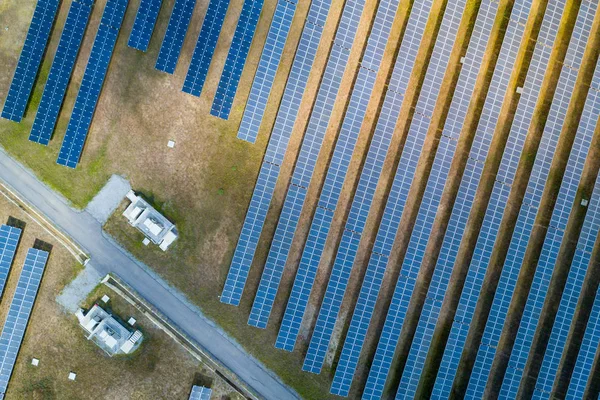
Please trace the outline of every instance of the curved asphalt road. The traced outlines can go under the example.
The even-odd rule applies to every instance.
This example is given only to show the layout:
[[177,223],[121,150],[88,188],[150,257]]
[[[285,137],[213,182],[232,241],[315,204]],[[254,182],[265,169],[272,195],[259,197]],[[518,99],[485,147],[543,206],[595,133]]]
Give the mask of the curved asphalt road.
[[90,256],[92,265],[102,275],[110,272],[114,272],[223,364],[236,374],[264,398],[280,400],[300,398],[293,390],[284,384],[269,370],[242,349],[239,344],[227,335],[196,308],[184,300],[183,296],[161,279],[150,274],[137,260],[133,259],[119,246],[103,237],[101,225],[89,213],[76,211],[67,205],[66,201],[40,181],[20,164],[15,161],[0,148],[0,180],[34,206],[81,246]]

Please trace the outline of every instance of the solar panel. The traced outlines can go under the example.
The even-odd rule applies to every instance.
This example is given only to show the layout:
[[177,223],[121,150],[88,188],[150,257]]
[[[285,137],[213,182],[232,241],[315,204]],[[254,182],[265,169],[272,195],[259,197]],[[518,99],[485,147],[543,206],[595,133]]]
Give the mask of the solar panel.
[[262,119],[264,114],[268,99],[283,52],[296,8],[296,2],[287,0],[278,0],[274,14],[253,82],[238,132],[237,137],[251,143],[255,142]]
[[16,122],[20,122],[24,114],[47,44],[50,33],[58,8],[59,0],[38,0],[19,60],[8,92],[2,113],[2,118],[8,119]]
[[3,293],[10,269],[12,265],[16,251],[22,231],[18,228],[13,227],[6,225],[1,225],[0,228],[0,299]]
[[[316,54],[323,30],[323,25],[331,5],[330,1],[313,1],[310,6],[307,19],[301,36],[274,125],[259,176],[275,168],[272,172],[275,182],[279,173],[279,167],[283,160],[296,119],[302,98]],[[273,194],[273,188],[264,186],[258,181],[245,219],[221,298],[222,302],[238,305],[241,297],[258,241]]]
[[90,16],[92,8],[92,0],[87,1],[72,1],[56,52],[32,127],[29,140],[45,145],[49,143],[56,124],[69,82]]
[[59,165],[75,168],[78,164],[100,94],[127,5],[129,0],[108,0],[105,7],[82,80],[72,113],[59,154],[57,161]]
[[585,391],[588,383],[591,379],[591,374],[596,356],[600,347],[600,287],[596,294],[595,298],[583,339],[568,387],[567,395],[566,399],[581,399],[585,398]]
[[[513,182],[544,77],[565,6],[565,0],[551,0],[547,6],[520,99],[517,108],[486,212],[461,297],[478,295],[481,289],[482,278],[494,247],[503,213],[506,207],[511,186]],[[510,279],[516,281],[519,271],[512,268],[504,268],[494,299],[467,388],[467,398],[481,398],[485,389],[504,321],[507,313],[512,293]],[[523,214],[519,216],[517,223],[525,231],[530,231],[534,225],[528,213],[535,214],[535,208],[522,208]],[[514,248],[508,251],[507,260],[516,257]],[[464,312],[460,307],[455,318],[463,318]]]
[[192,57],[190,65],[183,86],[182,91],[196,96],[200,96],[217,43],[229,3],[229,0],[210,0],[208,6],[207,10]]
[[4,398],[8,385],[26,329],[34,304],[48,257],[48,253],[44,251],[31,248],[28,251],[6,319],[0,337],[0,399]]
[[189,400],[210,400],[211,395],[213,391],[209,388],[201,386],[196,386],[195,384],[192,388],[191,394],[190,395]]
[[211,115],[227,120],[229,115],[241,76],[250,48],[263,5],[263,0],[245,0],[242,9],[224,67],[216,92],[211,109]]
[[[290,202],[284,203],[284,208],[301,210],[304,204],[304,197],[311,180],[330,119],[333,108],[356,36],[356,32],[365,4],[365,0],[348,0],[344,6],[340,23],[337,30],[312,112],[308,124],[292,177],[291,184],[297,186],[305,194],[301,196],[293,196]],[[298,332],[297,327],[301,322],[311,290],[318,261],[316,256],[324,244],[334,211],[329,208],[319,208],[310,227],[318,232],[310,233],[304,251],[275,345],[274,347],[292,351]],[[280,220],[275,234],[275,238],[282,238],[295,232],[298,220]],[[289,246],[275,250],[281,253],[274,255],[280,259],[287,258]],[[319,235],[315,240],[313,234]],[[307,257],[312,259],[307,263]]]
[[[503,272],[508,269],[515,271],[517,276],[523,262],[525,252],[532,232],[521,228],[532,226],[535,221],[535,212],[530,212],[539,208],[560,134],[567,116],[567,112],[592,26],[597,5],[590,2],[583,2],[579,12],[548,117],[538,150],[526,192],[523,207],[527,208],[527,214],[521,212],[510,245],[514,249],[505,260]],[[581,157],[579,170],[574,170],[576,160],[571,157],[567,166],[567,172],[563,178],[556,203],[545,239],[524,310],[501,389],[501,396],[516,398],[526,362],[532,346],[534,336],[561,245],[569,216],[575,199],[588,148],[574,148],[573,157]],[[511,281],[505,281],[501,278],[499,284],[508,288],[505,294],[505,301],[510,302],[515,284]],[[531,219],[531,224],[522,219],[522,214]],[[595,127],[595,123],[591,128],[592,134]],[[586,123],[586,129],[591,129]]]
[[167,73],[173,74],[175,70],[183,44],[191,19],[196,2],[196,0],[175,0],[175,2],[155,66],[156,69]]
[[162,0],[141,0],[128,42],[128,46],[145,52],[148,48],[149,44],[157,19],[162,4]]
[[[456,150],[457,142],[461,133],[475,89],[482,62],[498,10],[498,2],[494,0],[484,0],[480,6],[455,90],[439,143],[411,237],[401,270],[401,277],[417,274],[423,261],[428,240],[432,232],[433,225]],[[405,365],[397,395],[405,398],[414,397],[429,349],[449,279],[449,270],[442,268],[435,268],[428,291],[427,298],[423,307],[407,361]],[[403,297],[401,302],[410,302],[414,289],[414,282],[401,279],[398,283],[395,295]],[[393,325],[387,325],[392,332],[400,332],[406,314],[398,312],[394,317]]]
[[[577,300],[583,289],[584,280],[590,263],[591,255],[600,227],[600,207],[597,196],[593,194],[586,216],[575,254],[572,262],[543,360],[536,383],[536,398],[550,398],[554,381],[557,374],[560,361],[564,350],[567,346],[567,338],[572,321],[576,312]],[[598,62],[590,90],[588,94],[559,193],[549,228],[551,232],[557,231],[562,232],[567,224],[569,215],[592,140],[596,124],[600,115],[600,62]],[[548,241],[548,250],[542,252],[545,256],[540,258],[540,263],[547,263],[547,255],[550,251],[550,241]],[[555,237],[549,233],[546,239]],[[600,184],[596,189],[600,194]]]
[[[336,210],[345,179],[373,90],[399,4],[399,0],[384,0],[379,3],[377,10],[347,108],[328,169],[317,207],[332,211]],[[360,239],[361,231],[347,228],[344,233],[328,285],[326,294],[321,306],[318,318],[303,366],[303,370],[317,373],[321,370],[347,284]],[[318,266],[322,253],[321,247],[308,240],[304,248],[313,265]],[[324,214],[317,214],[311,223],[322,232],[330,232],[330,220],[322,221],[315,218]],[[351,212],[350,219],[361,218]]]

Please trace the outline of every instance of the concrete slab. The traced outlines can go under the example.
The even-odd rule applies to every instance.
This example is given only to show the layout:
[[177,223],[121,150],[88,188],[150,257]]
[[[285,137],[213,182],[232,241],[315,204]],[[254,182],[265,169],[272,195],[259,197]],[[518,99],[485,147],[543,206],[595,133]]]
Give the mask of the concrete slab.
[[66,286],[56,299],[59,304],[67,311],[73,313],[79,309],[80,305],[89,295],[100,282],[103,277],[89,262],[81,273],[70,283]]
[[117,175],[112,175],[106,184],[87,206],[85,210],[103,225],[119,205],[126,195],[131,189],[131,187],[128,181],[122,177]]

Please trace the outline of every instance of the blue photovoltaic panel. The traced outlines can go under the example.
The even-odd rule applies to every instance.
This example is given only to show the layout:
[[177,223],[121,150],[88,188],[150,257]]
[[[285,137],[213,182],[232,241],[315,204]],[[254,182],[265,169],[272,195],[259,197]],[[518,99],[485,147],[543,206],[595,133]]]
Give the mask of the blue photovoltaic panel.
[[[297,186],[303,195],[285,199],[284,210],[292,210],[302,209],[307,189],[309,185],[330,119],[333,108],[356,36],[356,32],[365,4],[365,0],[349,0],[344,5],[340,23],[337,30],[305,134],[290,184]],[[322,223],[322,227],[317,227],[319,238],[315,240],[311,232],[304,250],[276,342],[275,347],[291,351],[295,342],[313,282],[316,265],[312,262],[307,264],[306,257],[319,252],[325,241],[327,228],[334,213],[331,209],[318,208],[314,218]],[[280,220],[275,233],[275,240],[282,240],[294,234],[298,220]],[[290,246],[283,246],[279,248],[273,248],[269,256],[282,260],[288,256]]]
[[34,304],[48,257],[48,253],[44,251],[33,249],[29,249],[17,285],[0,337],[0,399],[4,398],[8,385],[26,329]]
[[[335,212],[350,163],[374,87],[399,4],[399,0],[382,0],[379,4],[346,111],[317,205],[318,208]],[[360,238],[359,229],[351,230],[347,229],[344,233],[320,311],[303,367],[304,370],[318,374],[321,370],[347,284]],[[305,256],[310,257],[312,265],[318,265],[322,254],[321,247],[308,241],[305,246],[305,251],[311,252]],[[312,223],[325,237],[330,229],[330,223],[316,219],[318,213]],[[351,213],[350,220],[358,218],[361,222],[367,219]]]
[[183,92],[191,94],[195,96],[200,96],[216,46],[229,4],[229,0],[210,0],[208,6],[207,10],[192,57],[182,90]]
[[59,0],[38,0],[19,60],[8,92],[2,113],[2,118],[8,119],[16,122],[20,122],[23,116],[41,63],[51,30],[58,8]]
[[[424,141],[431,124],[434,109],[440,93],[444,76],[448,67],[449,58],[455,43],[458,30],[466,2],[462,0],[452,0],[446,6],[435,45],[429,63],[406,140],[387,201],[380,226],[377,233],[367,272],[369,278],[364,283],[369,285],[373,276],[382,278],[391,253],[392,246],[395,241],[408,195],[423,148]],[[388,329],[401,319],[405,312],[405,305],[394,302],[401,298],[395,295],[390,307],[363,395],[364,398],[380,398],[391,365],[386,360],[390,349],[393,354],[391,339],[396,334]],[[364,296],[358,300],[364,302]]]
[[155,25],[162,4],[162,0],[141,0],[128,42],[128,46],[145,52],[148,48],[149,44]]
[[[294,59],[266,152],[259,176],[275,168],[273,182],[277,180],[280,166],[283,160],[296,119],[302,98],[316,54],[322,34],[324,24],[331,5],[330,1],[320,1],[316,0],[311,3],[307,18]],[[274,182],[272,188],[260,184],[260,180],[256,185],[229,271],[225,287],[221,296],[221,301],[229,304],[238,305],[241,297],[258,241],[273,194]]]
[[[545,187],[560,134],[567,116],[567,112],[592,26],[597,6],[595,2],[583,1],[580,7],[575,26],[563,65],[557,87],[535,160],[524,199],[500,279],[496,296],[503,295],[503,302],[510,302],[531,234],[525,227],[533,226]],[[579,145],[574,147],[559,192],[528,296],[508,365],[502,384],[500,394],[501,398],[516,398],[539,319],[559,252],[569,216],[574,202],[590,141],[588,139],[588,147]],[[580,135],[592,136],[587,130],[594,131],[595,125],[588,126],[589,121],[582,120],[584,130],[578,130],[575,141],[581,140]],[[574,165],[578,160],[580,165]]]
[[175,2],[167,28],[155,66],[155,69],[172,74],[174,73],[191,19],[196,2],[196,0],[175,0]]
[[[515,2],[513,7],[499,55],[479,121],[470,152],[441,248],[440,254],[434,271],[451,271],[456,261],[462,239],[466,229],[468,218],[474,203],[476,192],[482,177],[483,167],[489,152],[492,138],[497,126],[502,106],[516,59],[523,41],[525,27],[532,4],[531,0]],[[467,280],[438,372],[432,394],[436,398],[449,398],[453,382],[457,372],[461,354],[465,344],[470,322],[477,302],[479,288],[486,269],[472,267]],[[501,216],[496,216],[492,223],[500,224]],[[492,204],[506,200],[498,196]],[[483,225],[482,229],[486,230],[491,227]],[[495,194],[502,195],[499,190]]]
[[237,137],[251,143],[255,142],[258,132],[265,110],[274,79],[279,65],[294,15],[296,8],[296,1],[278,0],[274,15],[269,30],[250,92],[238,132]]
[[[569,384],[566,399],[583,399],[587,385],[590,380],[595,358],[600,347],[600,287],[596,293],[594,302],[582,342]],[[596,187],[599,187],[597,182]]]
[[194,385],[190,394],[189,400],[210,400],[212,392],[210,388],[199,386]]
[[57,163],[74,169],[78,164],[100,94],[126,8],[129,0],[108,0],[106,4],[88,61],[67,129],[58,158]]
[[[389,84],[367,155],[346,225],[345,231],[355,231],[358,236],[362,235],[371,206],[373,202],[376,188],[382,172],[384,162],[386,158],[408,84],[431,9],[432,1],[414,2],[413,4]],[[343,396],[348,395],[372,313],[372,305],[376,300],[387,262],[384,258],[372,257],[364,281],[342,351],[331,387],[331,393]]]
[[[600,227],[600,207],[598,203],[600,195],[600,184],[596,186],[597,195],[593,194],[588,209],[576,250],[569,272],[539,374],[536,382],[534,398],[539,399],[547,399],[551,397],[553,385],[563,352],[567,347],[567,339],[572,320],[576,312],[577,301],[583,289],[583,285],[590,261],[591,255]],[[590,146],[600,113],[600,62],[598,62],[591,87],[588,94],[563,181],[549,229],[553,231],[558,229],[564,230],[568,221],[568,213],[571,209]]]
[[21,229],[2,224],[0,227],[0,297],[1,299],[10,269],[12,265],[21,234]]
[[67,88],[91,13],[93,0],[88,0],[88,5],[84,1],[74,0],[71,4],[56,52],[32,127],[29,140],[45,145],[49,143],[57,121]]
[[[476,277],[478,284],[465,283],[459,304],[464,302],[463,296],[471,297],[475,291],[478,296],[483,279],[479,275],[487,266],[496,241],[501,219],[507,204],[508,196],[513,183],[527,134],[539,95],[544,76],[556,37],[566,0],[550,0],[547,6],[524,85],[498,172],[492,193],[467,276],[467,282]],[[482,398],[487,382],[512,294],[512,288],[518,276],[518,268],[504,268],[497,289],[467,388],[467,398]],[[522,208],[526,216],[519,216],[517,223],[524,232],[532,231],[533,220],[526,217],[527,212],[535,213],[535,208]],[[514,254],[514,248],[512,245],[507,254],[507,261],[523,255]],[[540,193],[535,193],[534,197],[527,195],[524,204],[531,203]],[[545,153],[542,147],[538,152],[538,156]],[[515,228],[515,234],[519,233]]]
[[[417,275],[424,258],[426,249],[455,153],[458,139],[462,132],[484,56],[498,10],[498,0],[484,0],[480,6],[458,80],[433,164],[401,270],[400,278],[396,288],[397,295],[403,298],[402,302],[409,302],[414,290],[414,281],[404,280],[405,276]],[[396,398],[415,398],[418,383],[423,372],[424,363],[432,341],[434,331],[444,297],[448,286],[451,269],[445,268],[443,260],[434,271],[401,379]],[[405,317],[397,316],[397,325],[389,329],[400,332]],[[517,8],[524,0],[516,0]],[[442,260],[450,254],[440,254]]]
[[241,76],[250,48],[263,5],[263,0],[245,0],[242,9],[224,67],[216,92],[211,109],[211,115],[227,120],[229,115]]

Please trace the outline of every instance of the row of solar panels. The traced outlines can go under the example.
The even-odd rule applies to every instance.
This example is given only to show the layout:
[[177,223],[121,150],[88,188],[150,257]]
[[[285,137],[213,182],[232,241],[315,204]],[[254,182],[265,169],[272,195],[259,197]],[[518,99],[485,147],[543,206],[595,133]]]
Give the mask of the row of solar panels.
[[[530,0],[517,0],[514,5],[459,192],[407,361],[396,398],[414,398],[462,238],[472,206],[516,58],[523,42],[524,30],[532,5]],[[498,2],[484,0],[480,8],[454,96],[406,255],[363,396],[367,398],[379,398],[383,390],[447,177],[498,8]],[[462,15],[463,2],[449,0],[411,126],[386,207],[375,245],[332,385],[332,393],[347,395],[349,390],[406,199],[428,126],[427,117],[432,115],[447,62]],[[486,270],[496,239],[536,104],[565,6],[564,2],[551,0],[547,7],[500,169],[477,246],[468,274],[448,346],[435,384],[434,393],[443,397],[449,396]],[[300,327],[345,175],[344,162],[352,156],[353,148],[344,135],[344,124],[361,113],[349,106],[316,210],[281,328],[276,347],[292,350]],[[597,6],[586,1],[581,6],[550,115],[538,154],[523,208],[535,218],[560,131],[565,118]],[[345,291],[371,201],[362,191],[360,180],[304,364],[304,369],[318,373],[321,369]],[[249,324],[265,328],[274,301],[312,173],[303,174],[306,167],[314,168],[319,150],[303,155],[301,151],[250,316]],[[239,304],[254,252],[272,195],[272,189],[266,192],[257,186],[242,233],[247,239],[238,243],[221,301]],[[478,357],[486,359],[485,363],[476,364],[469,388],[474,399],[482,396],[493,357],[488,348],[496,348],[510,302],[522,260],[518,259],[502,273],[511,277],[495,294],[500,306],[493,308],[486,329],[495,333],[495,343],[483,342]],[[537,313],[522,323],[522,329],[533,335],[547,288],[542,287],[531,302]],[[513,239],[513,255],[523,257],[532,223],[518,222],[524,226],[514,231],[525,239]],[[548,282],[555,259],[550,259],[550,266],[540,267],[534,285]],[[516,348],[513,357],[521,358],[510,367],[521,372],[529,352]],[[312,136],[310,122],[302,145],[321,147],[322,138]],[[351,99],[365,91],[360,68]],[[543,252],[556,256],[561,240],[554,239],[552,248],[545,244]],[[373,178],[369,151],[361,177]],[[573,201],[566,199],[562,217],[567,220]],[[395,95],[391,84],[379,119],[385,116],[387,99]],[[429,13],[413,5],[410,17]],[[575,149],[582,163],[586,156],[580,147]],[[376,129],[371,147],[380,146]],[[354,208],[364,204],[368,207],[354,214]],[[262,213],[251,213],[252,209],[262,205]],[[410,18],[405,36],[412,32]],[[335,61],[335,44],[329,57]],[[578,180],[569,187],[577,189]],[[442,51],[446,40],[447,55]],[[595,124],[586,127],[593,132]],[[276,176],[269,186],[274,187]],[[509,396],[516,394],[506,389]]]
[[[7,315],[0,336],[0,399],[4,399],[9,382],[27,326],[35,301],[49,254],[45,251],[30,248],[27,253]],[[7,277],[14,259],[21,235],[21,229],[5,225],[0,225],[0,297],[3,292]]]
[[[75,168],[80,159],[127,4],[127,0],[108,0],[97,33],[57,162],[62,165]],[[73,0],[71,5],[30,135],[30,140],[44,145],[48,144],[52,136],[93,6],[93,0]],[[24,114],[45,50],[58,8],[58,0],[38,0],[27,36],[1,117],[20,122]],[[227,120],[262,8],[262,1],[247,0],[244,5],[219,85],[211,113]],[[211,62],[229,2],[225,0],[212,0],[209,5],[186,78],[183,91],[199,96]],[[261,95],[268,97],[292,20],[295,9],[295,2],[282,1],[277,8],[269,32],[253,88],[261,86]],[[170,73],[174,72],[195,6],[195,0],[176,0],[157,60],[155,68]],[[129,39],[129,46],[143,51],[147,50],[163,0],[141,0]]]

